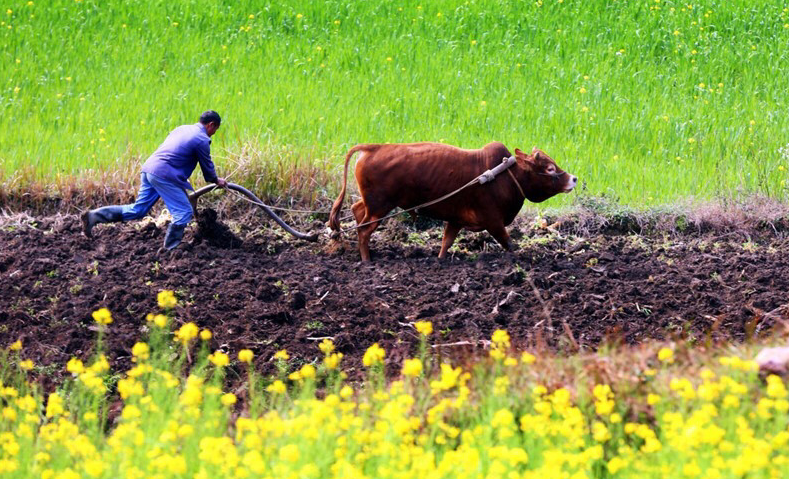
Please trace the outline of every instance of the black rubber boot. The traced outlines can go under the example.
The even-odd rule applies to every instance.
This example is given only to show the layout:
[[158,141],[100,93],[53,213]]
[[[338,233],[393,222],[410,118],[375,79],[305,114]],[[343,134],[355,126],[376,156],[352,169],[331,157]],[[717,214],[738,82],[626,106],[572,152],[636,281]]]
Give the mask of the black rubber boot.
[[92,238],[92,229],[96,224],[118,222],[122,221],[122,206],[108,206],[97,209],[84,212],[81,216],[81,218],[83,229],[83,233],[87,238]]
[[171,250],[177,247],[181,243],[186,225],[178,225],[171,223],[169,226],[164,239],[164,248],[167,250]]

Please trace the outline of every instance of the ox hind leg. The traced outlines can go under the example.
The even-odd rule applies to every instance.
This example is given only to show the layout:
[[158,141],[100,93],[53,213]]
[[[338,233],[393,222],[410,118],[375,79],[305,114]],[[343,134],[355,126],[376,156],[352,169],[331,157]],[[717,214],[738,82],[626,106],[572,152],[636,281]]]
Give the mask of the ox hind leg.
[[363,201],[359,200],[351,206],[351,210],[354,217],[357,223],[357,224],[361,224],[365,215],[367,210],[365,205]]
[[459,232],[463,227],[453,222],[446,222],[443,236],[441,249],[439,255],[438,254],[439,259],[444,258],[448,250],[454,242]]
[[357,228],[360,255],[363,262],[369,262],[371,258],[370,256],[369,243],[371,235],[380,224],[378,220],[387,214],[393,208],[384,209],[380,209],[376,212],[372,212],[370,207],[362,199],[352,206],[352,211],[357,222],[357,225],[364,225]]

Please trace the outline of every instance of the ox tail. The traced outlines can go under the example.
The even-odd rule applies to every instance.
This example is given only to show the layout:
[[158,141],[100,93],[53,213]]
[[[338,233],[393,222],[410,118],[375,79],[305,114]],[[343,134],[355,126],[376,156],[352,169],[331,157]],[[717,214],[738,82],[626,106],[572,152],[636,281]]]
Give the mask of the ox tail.
[[356,151],[367,151],[376,149],[379,145],[375,144],[361,144],[353,147],[349,150],[346,156],[345,161],[342,187],[338,197],[333,204],[329,218],[329,225],[330,229],[336,232],[340,232],[340,221],[339,216],[347,189],[347,177],[349,161]]

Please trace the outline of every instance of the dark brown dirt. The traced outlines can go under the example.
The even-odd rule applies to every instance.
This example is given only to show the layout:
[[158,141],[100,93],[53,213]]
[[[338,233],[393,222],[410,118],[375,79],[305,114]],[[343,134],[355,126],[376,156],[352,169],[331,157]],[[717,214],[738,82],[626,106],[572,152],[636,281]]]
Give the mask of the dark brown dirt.
[[[391,221],[373,236],[373,264],[360,264],[351,233],[346,235],[346,248],[331,248],[325,237],[317,245],[298,241],[258,217],[228,227],[212,224],[188,230],[185,244],[173,253],[157,254],[165,230],[150,221],[96,227],[94,240],[82,237],[77,216],[4,219],[0,228],[0,346],[24,338],[24,354],[40,365],[63,365],[72,356],[89,357],[97,336],[90,312],[107,306],[115,317],[106,337],[108,355],[117,368],[128,367],[132,344],[144,337],[146,313],[157,311],[156,292],[167,288],[177,293],[176,325],[190,320],[215,332],[212,346],[234,354],[243,347],[254,350],[258,368],[270,373],[273,353],[285,347],[297,364],[320,359],[319,339],[333,337],[349,374],[358,376],[364,350],[376,341],[386,349],[390,372],[396,371],[404,358],[415,352],[418,340],[412,321],[431,320],[436,331],[431,342],[441,354],[453,355],[479,350],[495,329],[507,328],[517,346],[535,347],[543,334],[547,347],[559,352],[594,348],[606,341],[633,343],[676,336],[701,340],[744,340],[749,333],[770,334],[789,300],[789,242],[784,234],[771,228],[745,233],[712,230],[691,234],[654,233],[643,235],[604,230],[582,237],[569,230],[532,229],[531,223],[521,219],[510,229],[520,248],[514,253],[504,253],[487,234],[462,233],[448,261],[437,261],[441,229],[436,223]],[[321,221],[300,225],[303,230],[323,228]]]

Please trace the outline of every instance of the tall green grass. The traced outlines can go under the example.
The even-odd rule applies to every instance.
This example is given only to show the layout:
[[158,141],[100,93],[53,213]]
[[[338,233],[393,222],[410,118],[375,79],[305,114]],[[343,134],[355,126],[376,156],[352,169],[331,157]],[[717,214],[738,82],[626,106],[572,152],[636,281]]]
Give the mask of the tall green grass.
[[[737,0],[700,2],[579,0],[519,1],[298,1],[134,0],[130,1],[12,0],[0,12],[0,178],[7,185],[56,184],[72,176],[100,178],[111,170],[134,171],[175,125],[194,122],[204,109],[216,109],[225,119],[212,145],[221,175],[233,171],[247,144],[263,145],[266,153],[253,159],[258,162],[312,163],[335,170],[348,147],[361,142],[440,141],[474,149],[496,139],[512,148],[540,147],[583,181],[589,194],[610,194],[629,204],[662,204],[683,197],[709,198],[720,194],[757,193],[785,199],[789,154],[780,150],[789,144],[789,9],[782,2]],[[550,204],[567,204],[572,197],[561,197]],[[254,182],[236,172],[236,182]]]

